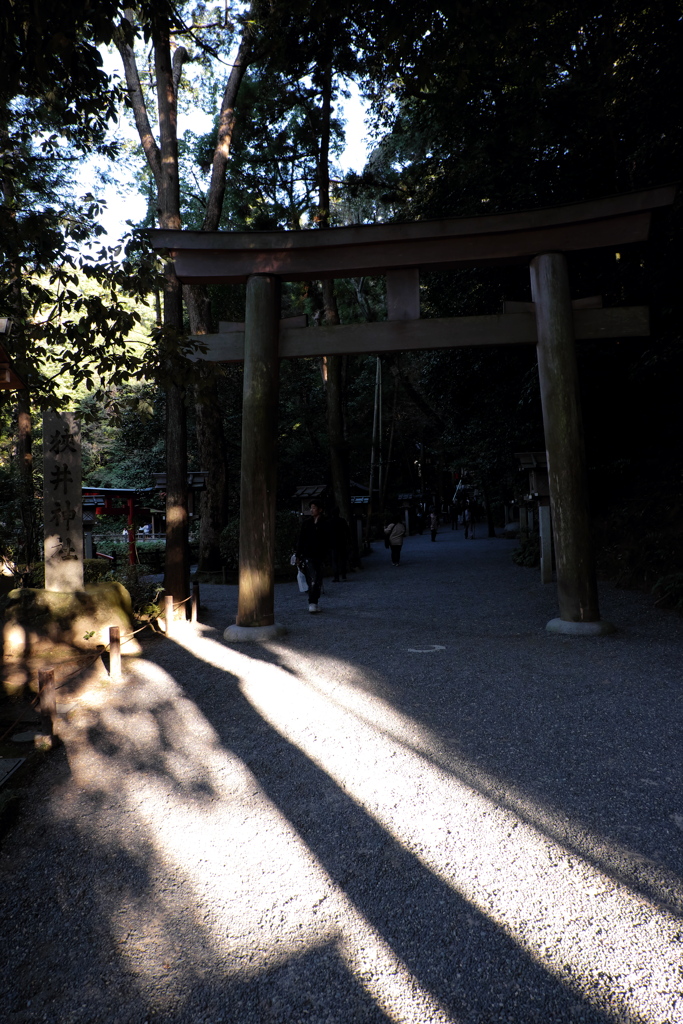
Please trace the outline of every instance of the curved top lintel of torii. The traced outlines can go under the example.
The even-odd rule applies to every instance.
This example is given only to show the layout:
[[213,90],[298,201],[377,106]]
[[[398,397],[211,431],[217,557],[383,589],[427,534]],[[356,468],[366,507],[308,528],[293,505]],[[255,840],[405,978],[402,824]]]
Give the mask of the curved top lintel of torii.
[[318,231],[214,232],[154,230],[148,232],[154,248],[170,252],[174,258],[176,274],[184,284],[240,283],[255,274],[272,274],[289,281],[380,274],[409,267],[443,269],[482,264],[507,264],[525,262],[539,253],[619,246],[647,239],[653,211],[673,204],[677,186],[673,184],[557,207],[513,213],[438,220],[348,226]]

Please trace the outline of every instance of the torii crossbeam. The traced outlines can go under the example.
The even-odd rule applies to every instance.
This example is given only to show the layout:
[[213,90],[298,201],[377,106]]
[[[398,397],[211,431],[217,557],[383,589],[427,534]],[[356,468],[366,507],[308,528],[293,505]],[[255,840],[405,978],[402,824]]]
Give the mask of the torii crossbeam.
[[[614,627],[600,619],[595,568],[590,541],[584,449],[578,395],[575,339],[648,335],[648,310],[644,307],[601,309],[590,301],[572,303],[564,252],[616,246],[647,240],[653,210],[673,204],[676,186],[661,187],[562,207],[520,213],[411,223],[366,225],[301,232],[200,232],[157,230],[150,232],[154,248],[170,251],[178,278],[185,284],[247,283],[245,322],[196,339],[203,349],[196,357],[219,361],[244,361],[238,622],[225,632],[228,640],[254,639],[279,633],[274,618],[275,440],[279,358],[347,353],[394,351],[488,344],[536,344],[548,465],[560,617],[547,624],[550,630],[586,635],[606,633]],[[496,316],[419,320],[419,269],[450,269],[476,265],[501,266],[522,263],[530,266],[533,303]],[[387,322],[310,328],[280,319],[280,282],[366,275],[387,275]]]

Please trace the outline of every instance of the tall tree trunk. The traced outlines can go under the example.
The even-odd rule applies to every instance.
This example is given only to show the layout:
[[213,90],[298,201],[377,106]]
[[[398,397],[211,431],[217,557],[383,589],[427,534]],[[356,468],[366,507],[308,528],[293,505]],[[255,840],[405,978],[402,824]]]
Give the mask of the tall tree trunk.
[[[33,473],[31,392],[27,389],[17,392],[16,407],[16,463],[24,559],[29,564],[38,557],[39,543],[37,532],[35,491]],[[5,244],[12,254],[11,263],[10,295],[12,328],[11,337],[15,367],[24,381],[29,379],[29,370],[25,332],[25,310],[21,281],[22,277],[18,234],[16,222],[14,183],[10,173],[2,176],[3,201],[8,216]],[[2,129],[2,136],[7,138],[6,130]]]
[[349,449],[344,426],[343,409],[344,380],[343,367],[343,357],[338,355],[326,357],[327,374],[326,378],[327,418],[330,452],[331,479],[335,503],[339,508],[341,516],[350,523],[351,519],[351,511],[348,458]]
[[[27,563],[33,562],[38,557],[39,545],[36,517],[36,507],[33,471],[32,436],[32,421],[29,389],[18,392],[16,407],[17,415],[17,432],[16,455],[19,478],[19,488],[22,528],[24,540],[24,556]],[[19,360],[14,365],[21,370]]]
[[202,230],[207,231],[216,231],[221,220],[226,183],[226,173],[236,118],[235,113],[235,106],[240,87],[251,58],[253,43],[251,25],[254,15],[253,3],[245,19],[245,26],[238,51],[224,93],[219,117],[218,136],[212,163],[212,173]]
[[[177,352],[177,343],[183,329],[181,285],[176,276],[173,264],[169,262],[165,266],[163,315],[166,352],[166,536],[165,590],[178,603],[185,599],[189,591],[189,579],[187,451],[187,427],[186,390],[182,382],[182,370]],[[176,230],[181,229],[178,156],[176,84],[183,55],[176,50],[175,58],[176,70],[171,54],[168,20],[163,18],[154,25],[152,35],[154,48],[159,130],[160,171],[157,183],[158,193],[158,217],[161,228]]]
[[[344,419],[344,388],[343,355],[332,355],[325,358],[326,368],[327,421],[330,452],[331,479],[335,503],[341,516],[349,523],[352,549],[351,560],[354,565],[358,564],[357,536],[353,525],[349,483],[348,450]],[[318,229],[329,229],[330,215],[330,192],[329,157],[333,68],[329,65],[323,70],[322,99],[322,118],[318,168],[319,200]],[[322,285],[324,313],[323,318],[326,325],[337,326],[340,322],[333,280],[323,280]]]
[[[200,527],[198,567],[200,571],[211,572],[219,571],[221,566],[220,539],[221,532],[227,521],[228,503],[228,471],[222,407],[219,398],[217,386],[217,369],[213,363],[202,362],[199,369],[199,379],[195,384],[196,433],[201,469],[207,473],[207,485],[200,498]],[[208,333],[211,325],[210,301],[206,289],[200,286],[185,286],[184,292],[192,333],[200,335]]]
[[222,561],[220,547],[220,537],[228,517],[228,470],[222,408],[219,398],[215,368],[210,363],[200,369],[201,382],[197,389],[198,399],[196,406],[197,436],[202,469],[207,473],[207,488],[202,492],[200,506],[201,520],[198,568],[203,571],[214,572],[220,570]]
[[[220,536],[227,519],[228,507],[228,470],[222,410],[218,395],[216,369],[211,363],[204,363],[200,370],[200,378],[195,390],[197,440],[202,470],[207,472],[207,486],[200,499],[199,569],[208,572],[219,570],[221,565]],[[235,107],[240,87],[249,64],[253,42],[250,10],[235,60],[225,88],[219,117],[218,136],[212,163],[212,171],[202,230],[213,231],[218,229],[222,215],[228,162],[236,118]],[[207,290],[201,286],[188,286],[184,290],[192,334],[207,334],[211,329],[211,309]]]
[[[178,352],[178,340],[183,331],[182,292],[172,263],[166,263],[164,275],[163,300],[163,321],[164,333],[162,360],[164,370],[166,397],[166,539],[165,591],[177,602],[183,601],[189,592],[189,578],[186,393],[183,381],[184,371]],[[187,56],[183,47],[176,47],[172,57],[168,15],[161,13],[151,20],[151,36],[154,52],[159,132],[159,144],[155,139],[150,124],[133,49],[128,43],[126,33],[122,31],[116,41],[123,62],[128,91],[142,147],[154,178],[157,192],[157,219],[162,228],[176,230],[181,228],[177,131],[177,92],[182,65]],[[133,13],[128,11],[126,17],[132,21]]]
[[488,536],[489,538],[495,537],[495,524],[492,506],[491,504],[488,486],[482,483],[482,493],[484,500],[485,511],[487,520]]

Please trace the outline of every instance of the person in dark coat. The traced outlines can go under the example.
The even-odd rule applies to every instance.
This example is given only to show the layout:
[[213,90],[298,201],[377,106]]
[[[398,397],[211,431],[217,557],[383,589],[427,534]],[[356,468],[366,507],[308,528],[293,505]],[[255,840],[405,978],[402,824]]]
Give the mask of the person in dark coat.
[[305,516],[302,523],[296,549],[296,558],[297,564],[303,571],[308,584],[309,612],[316,613],[320,612],[319,601],[323,578],[323,564],[329,549],[329,537],[328,524],[323,514],[322,506],[315,501],[310,501],[310,516]]
[[474,503],[468,499],[465,503],[463,515],[463,519],[465,530],[465,539],[468,539],[469,532],[471,531],[471,539],[475,540],[474,533],[475,524],[474,513]]
[[349,524],[339,513],[339,508],[335,506],[328,521],[328,530],[333,571],[333,582],[338,582],[347,580],[347,557],[350,535]]

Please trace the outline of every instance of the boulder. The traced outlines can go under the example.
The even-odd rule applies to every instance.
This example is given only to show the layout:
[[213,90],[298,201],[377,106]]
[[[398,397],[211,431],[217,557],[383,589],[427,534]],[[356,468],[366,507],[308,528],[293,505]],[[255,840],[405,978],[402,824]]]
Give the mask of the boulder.
[[[108,630],[111,625],[120,627],[122,641],[133,632],[132,605],[128,591],[118,581],[86,585],[82,590],[66,593],[27,588],[15,589],[8,594],[4,613],[3,646],[4,654],[26,656],[44,649],[64,645],[84,651],[95,651],[99,645],[108,645]],[[139,654],[141,650],[138,640],[134,637],[121,645],[122,654]]]

